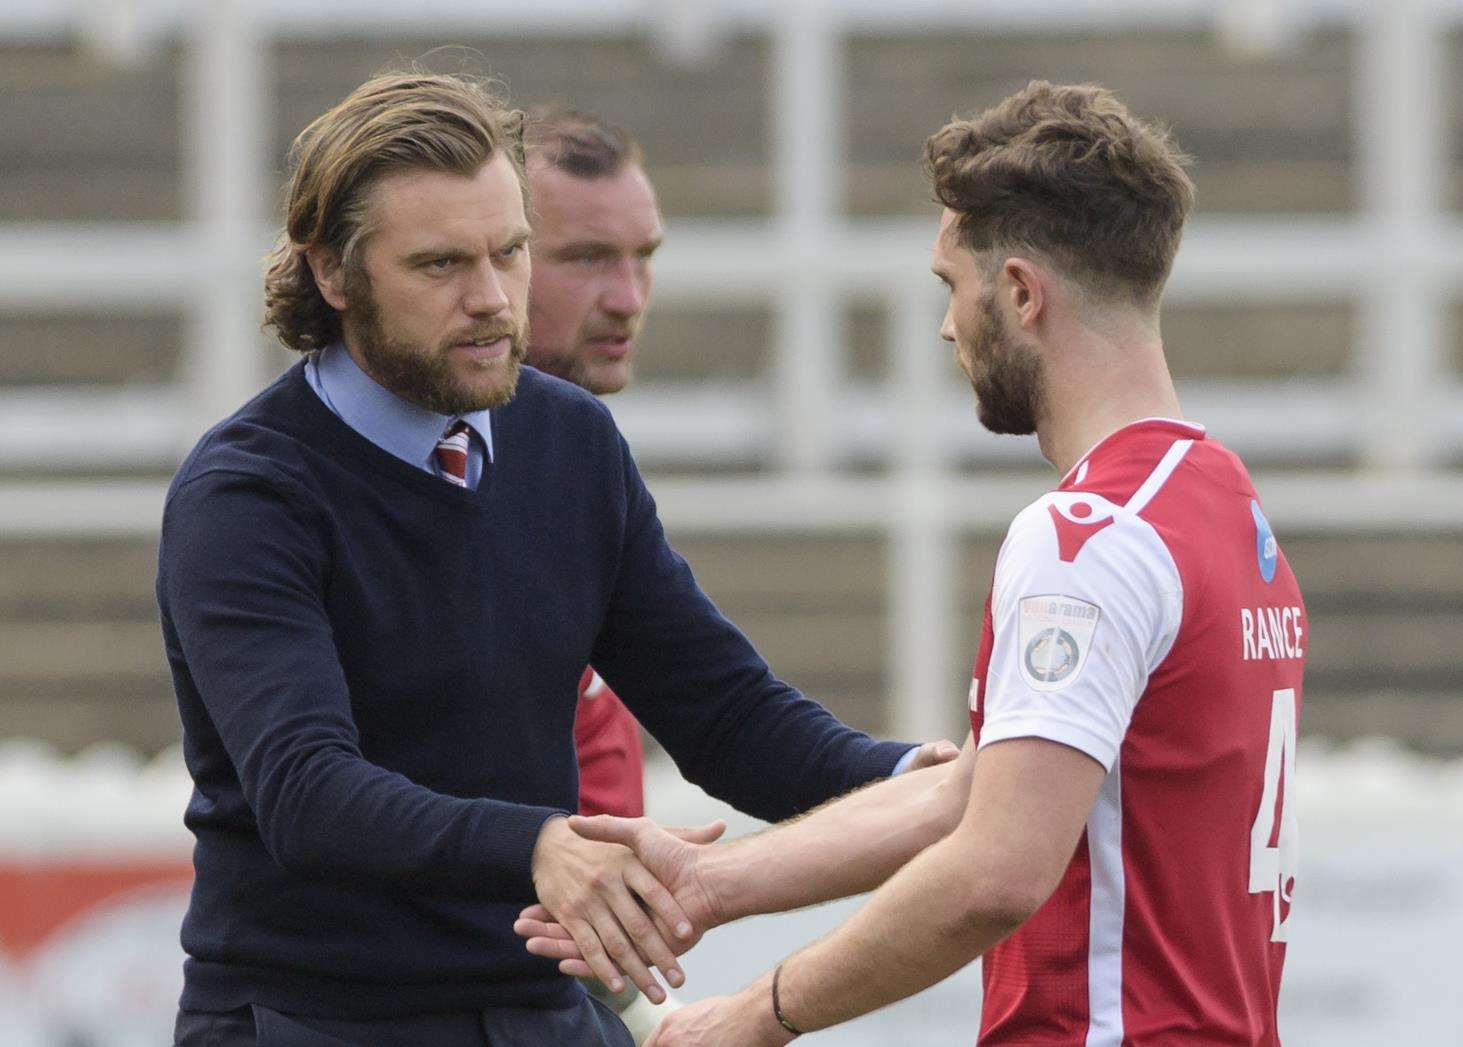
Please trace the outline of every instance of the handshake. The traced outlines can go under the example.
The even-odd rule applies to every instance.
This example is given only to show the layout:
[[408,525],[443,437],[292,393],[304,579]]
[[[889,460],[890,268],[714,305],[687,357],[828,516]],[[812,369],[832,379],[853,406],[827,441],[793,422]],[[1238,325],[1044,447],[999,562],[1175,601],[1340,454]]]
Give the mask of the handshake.
[[[791,825],[718,845],[726,824],[719,822],[692,828],[664,828],[647,818],[589,817],[551,818],[542,828],[532,856],[532,879],[539,902],[523,910],[514,928],[532,954],[556,960],[563,974],[598,979],[616,993],[624,990],[626,977],[655,1005],[668,998],[653,969],[674,989],[686,981],[677,959],[712,928],[750,915],[785,910],[874,888],[920,850],[948,832],[960,815],[967,786],[956,771],[960,748],[944,740],[920,747],[906,773],[829,805]],[[705,1000],[670,1015],[648,1042],[659,1047],[692,1047],[703,1044],[780,1045],[793,1038],[792,1027],[773,1006],[775,982],[770,974],[734,997]]]
[[649,968],[657,968],[670,987],[682,986],[685,977],[676,957],[690,949],[708,929],[734,918],[723,910],[710,880],[715,862],[708,857],[709,846],[726,830],[722,821],[698,828],[663,829],[647,818],[628,819],[602,815],[551,819],[543,827],[533,853],[532,878],[540,902],[524,910],[514,927],[531,953],[558,960],[561,971],[574,976],[597,978],[615,992],[623,991],[626,976],[654,1003],[663,1003],[667,995]]

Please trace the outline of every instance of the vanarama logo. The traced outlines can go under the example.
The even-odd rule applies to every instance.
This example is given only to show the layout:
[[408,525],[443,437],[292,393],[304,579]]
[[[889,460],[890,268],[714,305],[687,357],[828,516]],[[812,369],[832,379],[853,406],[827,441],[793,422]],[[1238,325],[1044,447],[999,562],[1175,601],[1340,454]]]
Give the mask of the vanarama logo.
[[1039,691],[1053,691],[1067,686],[1079,676],[1087,658],[1100,617],[1100,609],[1094,604],[1068,596],[1044,595],[1023,598],[1019,606],[1020,671],[1028,685]]
[[1096,606],[1087,603],[1066,598],[1036,598],[1046,600],[1045,613],[1060,619],[1085,621],[1094,620],[1100,615]]

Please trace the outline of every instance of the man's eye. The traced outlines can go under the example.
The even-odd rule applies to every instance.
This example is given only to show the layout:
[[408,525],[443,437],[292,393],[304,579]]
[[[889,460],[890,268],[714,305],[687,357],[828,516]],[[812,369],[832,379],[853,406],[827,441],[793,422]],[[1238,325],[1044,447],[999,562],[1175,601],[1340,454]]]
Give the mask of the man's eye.
[[446,257],[429,260],[425,265],[427,269],[438,271],[444,271],[450,267],[453,263],[454,259]]

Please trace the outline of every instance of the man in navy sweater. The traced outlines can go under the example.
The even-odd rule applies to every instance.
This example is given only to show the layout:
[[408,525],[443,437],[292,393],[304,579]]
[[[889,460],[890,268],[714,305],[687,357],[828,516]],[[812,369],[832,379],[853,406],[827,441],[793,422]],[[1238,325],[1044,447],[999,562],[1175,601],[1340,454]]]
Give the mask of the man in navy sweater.
[[167,496],[157,590],[195,788],[185,819],[197,838],[195,891],[183,928],[185,975],[177,1044],[628,1044],[623,1025],[546,960],[528,955],[511,931],[516,912],[537,897],[580,941],[595,972],[615,988],[619,965],[652,998],[661,992],[641,955],[679,985],[674,951],[697,929],[627,847],[581,839],[561,816],[577,805],[572,723],[582,667],[593,664],[696,784],[761,818],[783,819],[891,771],[909,746],[871,741],[773,677],[742,635],[715,610],[666,541],[651,498],[608,412],[586,391],[523,367],[530,259],[517,117],[464,78],[401,74],[368,81],[296,140],[286,231],[265,279],[268,320],[286,344],[310,355],[200,441],[181,467]]

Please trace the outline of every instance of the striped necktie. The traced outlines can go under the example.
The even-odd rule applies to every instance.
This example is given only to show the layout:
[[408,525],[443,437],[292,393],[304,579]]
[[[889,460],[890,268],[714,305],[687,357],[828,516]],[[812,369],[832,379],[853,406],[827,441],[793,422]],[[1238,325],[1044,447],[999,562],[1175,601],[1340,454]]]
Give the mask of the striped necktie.
[[444,433],[437,443],[434,454],[442,478],[460,487],[467,487],[467,471],[470,431],[466,422],[459,420],[451,425]]

